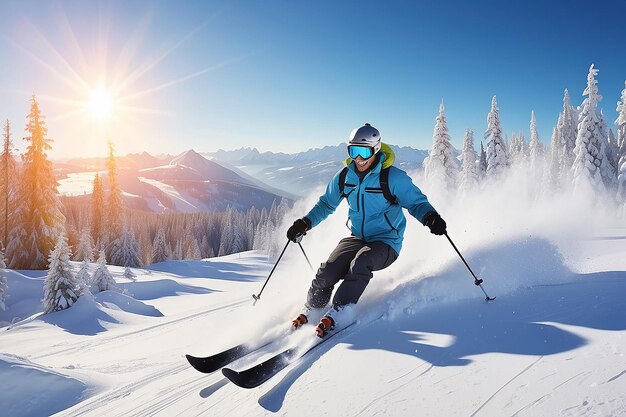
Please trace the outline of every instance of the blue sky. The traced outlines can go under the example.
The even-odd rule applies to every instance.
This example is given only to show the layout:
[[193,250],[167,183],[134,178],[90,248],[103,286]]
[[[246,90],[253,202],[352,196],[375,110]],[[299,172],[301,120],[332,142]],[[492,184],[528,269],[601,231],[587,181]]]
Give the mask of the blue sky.
[[[580,105],[590,64],[600,69],[598,78],[602,107],[611,128],[616,117],[615,107],[626,79],[626,60],[623,21],[626,11],[626,2],[464,1],[159,1],[54,1],[1,1],[0,11],[0,118],[12,121],[13,140],[20,150],[30,94],[37,93],[54,143],[52,157],[91,156],[105,154],[105,136],[112,136],[119,155],[130,152],[175,153],[191,148],[201,152],[252,146],[264,150],[292,152],[344,142],[352,129],[367,121],[380,129],[385,142],[429,149],[439,104],[443,98],[453,145],[460,148],[466,127],[475,130],[476,146],[484,131],[492,95],[497,96],[504,133],[523,131],[528,139],[530,114],[535,109],[541,139],[547,143],[562,106],[563,90],[568,87],[574,105]],[[95,121],[84,108],[97,84],[114,92],[112,117]]]

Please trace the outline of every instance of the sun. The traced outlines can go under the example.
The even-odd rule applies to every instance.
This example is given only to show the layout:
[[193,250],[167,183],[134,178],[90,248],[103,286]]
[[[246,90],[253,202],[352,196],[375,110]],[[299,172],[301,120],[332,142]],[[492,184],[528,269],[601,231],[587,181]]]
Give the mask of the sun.
[[87,111],[95,121],[107,121],[112,117],[115,106],[115,101],[112,93],[102,86],[98,86],[90,92],[85,106]]

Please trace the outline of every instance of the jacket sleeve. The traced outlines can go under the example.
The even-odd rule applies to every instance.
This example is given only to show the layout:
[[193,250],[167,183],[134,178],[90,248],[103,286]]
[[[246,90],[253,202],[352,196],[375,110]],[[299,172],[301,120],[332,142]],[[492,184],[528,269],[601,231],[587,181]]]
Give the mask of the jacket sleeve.
[[320,197],[318,201],[305,217],[311,222],[311,227],[314,227],[320,223],[333,213],[341,202],[343,197],[339,189],[339,176],[341,171],[339,171],[328,184],[325,193]]
[[389,173],[394,175],[389,181],[391,193],[395,195],[400,205],[408,210],[410,214],[423,224],[424,215],[430,211],[436,211],[430,203],[427,198],[416,185],[413,184],[412,180],[407,173],[399,169],[394,169]]

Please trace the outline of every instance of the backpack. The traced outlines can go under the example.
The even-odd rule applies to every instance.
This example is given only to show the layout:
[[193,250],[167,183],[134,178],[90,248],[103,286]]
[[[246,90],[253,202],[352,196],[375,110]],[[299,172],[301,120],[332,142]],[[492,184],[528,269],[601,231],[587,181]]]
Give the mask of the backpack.
[[[388,180],[389,176],[389,169],[392,167],[382,168],[379,176],[380,186],[383,194],[386,200],[393,204],[398,204],[397,198],[391,193]],[[348,171],[348,165],[341,170],[339,177],[339,189],[341,194],[343,198],[346,198],[347,196],[344,191],[345,186],[345,182]]]

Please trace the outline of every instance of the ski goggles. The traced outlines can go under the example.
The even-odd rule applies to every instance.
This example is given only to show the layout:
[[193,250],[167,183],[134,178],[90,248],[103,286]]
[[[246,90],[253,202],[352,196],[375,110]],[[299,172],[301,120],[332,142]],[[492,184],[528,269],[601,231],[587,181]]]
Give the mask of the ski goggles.
[[368,159],[373,156],[374,152],[373,148],[368,146],[356,145],[348,145],[348,153],[351,158],[356,159],[359,155],[363,159]]

